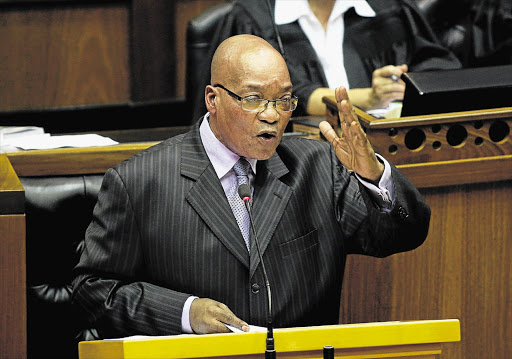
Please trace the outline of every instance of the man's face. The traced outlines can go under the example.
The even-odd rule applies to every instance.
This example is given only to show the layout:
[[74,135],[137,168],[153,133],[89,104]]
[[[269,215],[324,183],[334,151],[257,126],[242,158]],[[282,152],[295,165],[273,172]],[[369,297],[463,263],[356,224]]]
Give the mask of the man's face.
[[[214,93],[215,108],[209,110],[211,114],[210,125],[217,138],[228,148],[240,156],[248,158],[262,160],[270,158],[275,152],[276,148],[280,142],[285,129],[291,116],[292,112],[279,112],[272,102],[268,103],[266,109],[260,112],[253,112],[242,109],[240,101],[232,97],[223,89],[219,87],[212,87],[208,90]],[[255,56],[255,54],[247,54],[243,56],[235,71],[228,75],[224,83],[219,83],[241,97],[246,97],[271,100],[288,98],[291,96],[292,86],[286,66],[276,55],[268,52],[263,52]]]

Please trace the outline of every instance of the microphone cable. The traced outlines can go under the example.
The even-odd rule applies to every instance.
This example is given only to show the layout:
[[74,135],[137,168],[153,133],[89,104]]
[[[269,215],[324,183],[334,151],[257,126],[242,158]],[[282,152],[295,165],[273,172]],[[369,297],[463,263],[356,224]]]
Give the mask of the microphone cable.
[[271,5],[270,0],[266,0],[267,7],[272,21],[273,27],[281,54],[286,60],[284,48],[282,42],[278,28],[276,23],[275,22],[274,12]]

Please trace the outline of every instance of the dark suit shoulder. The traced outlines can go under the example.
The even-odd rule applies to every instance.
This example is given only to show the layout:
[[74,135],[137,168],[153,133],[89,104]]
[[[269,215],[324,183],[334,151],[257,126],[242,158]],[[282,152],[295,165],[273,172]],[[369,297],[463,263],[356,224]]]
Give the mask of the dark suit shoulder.
[[115,168],[118,172],[127,170],[131,168],[143,167],[145,163],[147,164],[161,161],[165,158],[166,163],[171,163],[174,161],[179,161],[180,151],[183,140],[187,133],[172,137],[146,149],[115,166]]
[[281,143],[278,147],[276,151],[281,157],[297,157],[305,160],[309,158],[316,158],[319,156],[330,156],[331,150],[331,145],[324,141],[303,138],[289,137],[284,137]]
[[[282,163],[288,169],[290,177],[299,177],[312,179],[318,177],[322,177],[327,175],[330,179],[332,176],[327,174],[332,173],[336,166],[341,171],[343,167],[332,150],[330,144],[324,141],[315,140],[300,138],[291,138],[285,137],[276,150],[276,154]],[[274,166],[276,162],[270,161],[270,168]],[[280,172],[273,168],[274,173],[280,173]]]

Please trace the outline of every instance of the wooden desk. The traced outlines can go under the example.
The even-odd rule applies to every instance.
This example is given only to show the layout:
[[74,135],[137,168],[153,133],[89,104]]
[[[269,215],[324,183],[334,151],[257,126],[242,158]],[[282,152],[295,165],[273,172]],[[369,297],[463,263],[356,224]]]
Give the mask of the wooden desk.
[[[353,358],[436,358],[442,353],[441,344],[460,341],[460,329],[458,320],[433,321],[370,323],[359,324],[280,329],[274,331],[275,345],[278,358],[323,358],[322,350],[325,345],[334,346],[336,357]],[[240,333],[163,337],[148,337],[141,339],[134,339],[81,342],[79,346],[80,359],[124,359],[147,358],[157,359],[188,358],[264,358],[266,332]]]
[[83,148],[63,148],[48,150],[41,150],[10,152],[7,155],[18,176],[40,176],[86,174],[99,174],[141,151],[166,139],[190,130],[190,126],[179,126],[177,127],[167,127],[129,130],[101,131],[94,133],[111,138],[121,144],[111,146]]
[[[69,148],[50,150],[23,151],[6,153],[18,176],[40,176],[78,174],[101,173],[139,152],[159,142],[136,142],[104,147],[80,148]],[[398,165],[397,167],[419,188],[426,188],[495,181],[501,181],[511,179],[512,167],[512,154],[499,156],[458,160]]]
[[117,144],[119,145],[84,148],[66,148],[47,150],[39,150],[14,152],[6,153],[18,176],[45,176],[79,174],[95,174],[104,173],[108,168],[112,167],[130,157],[159,142],[139,142],[140,143]]

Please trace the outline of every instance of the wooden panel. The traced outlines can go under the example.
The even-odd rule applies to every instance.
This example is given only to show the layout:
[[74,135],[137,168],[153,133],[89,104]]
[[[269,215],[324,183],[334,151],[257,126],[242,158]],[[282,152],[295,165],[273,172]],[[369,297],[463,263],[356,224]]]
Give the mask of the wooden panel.
[[[26,280],[25,257],[25,214],[1,214],[0,219],[0,337],[0,358],[26,358],[26,345],[27,341],[26,332]],[[0,153],[0,203],[2,207],[13,200],[22,201],[16,208],[23,208],[23,196],[12,197],[12,192],[23,193],[23,188],[5,155]],[[2,213],[6,213],[5,207]]]
[[512,327],[510,276],[512,272],[512,220],[512,180],[502,182],[426,189],[421,190],[432,209],[432,217],[430,231],[426,242],[416,250],[382,259],[359,256],[350,256],[347,263],[340,316],[341,323],[349,323],[396,320],[412,320],[448,318],[458,318],[461,322],[462,341],[460,346],[445,347],[446,358],[481,358],[506,359],[512,351],[511,339]]
[[129,53],[128,8],[123,2],[114,5],[103,5],[54,8],[37,7],[31,8],[3,8],[0,14],[0,37],[2,41],[0,48],[0,105],[1,110],[65,106],[72,105],[128,102],[130,94],[128,57]]
[[3,313],[0,317],[0,358],[26,358],[26,291],[25,248],[25,215],[0,215],[0,313]]
[[509,180],[512,173],[512,155],[503,155],[505,156],[486,157],[482,158],[422,163],[400,165],[396,166],[419,188],[424,188],[454,185]]

